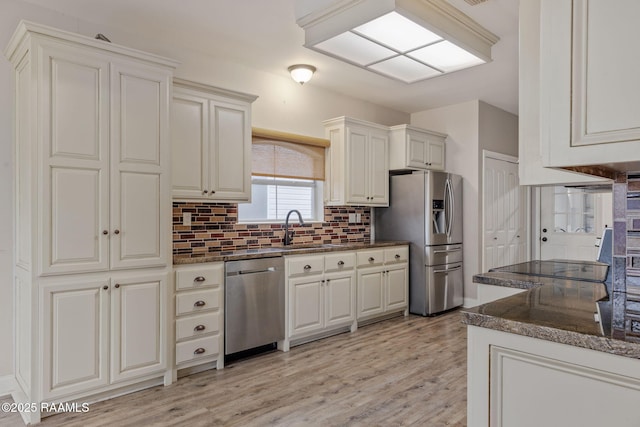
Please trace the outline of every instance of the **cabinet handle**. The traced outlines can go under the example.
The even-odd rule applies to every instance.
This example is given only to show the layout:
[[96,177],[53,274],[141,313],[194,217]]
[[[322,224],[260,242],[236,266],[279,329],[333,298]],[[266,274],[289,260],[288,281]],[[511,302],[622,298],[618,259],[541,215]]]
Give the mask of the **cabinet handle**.
[[201,276],[199,276],[194,279],[194,282],[203,282],[205,281],[205,277]]
[[209,193],[208,192],[207,190],[203,190],[203,194],[205,195]]
[[194,303],[194,307],[202,307],[206,305],[205,301],[199,300]]
[[114,234],[118,235],[119,233],[120,235],[120,230],[119,229],[115,229],[114,232]]
[[108,290],[109,287],[106,285],[104,285],[103,288],[103,290]]
[[321,283],[325,283],[325,280],[323,279],[322,278]]
[[306,271],[310,270],[311,268],[311,266],[307,264],[308,265],[306,265],[302,268]]
[[210,194],[211,192],[211,194],[215,194],[215,190],[211,190]]
[[396,254],[395,257],[395,259],[399,259],[401,256],[398,254]]
[[327,285],[330,281],[330,279],[327,279],[326,281]]
[[115,287],[116,289],[120,287],[120,284],[115,284]]
[[194,355],[199,355],[205,353],[205,349],[201,347],[199,348],[198,348],[194,351]]
[[373,257],[369,257],[368,260],[370,262],[374,262],[375,260],[375,258]]
[[205,330],[205,326],[201,324],[199,325],[198,325],[194,327],[194,331],[198,332],[201,331]]
[[109,234],[108,230],[103,230],[102,233],[104,235],[108,235]]
[[337,265],[339,266],[343,266],[345,264],[344,261],[340,260],[341,261],[338,261]]

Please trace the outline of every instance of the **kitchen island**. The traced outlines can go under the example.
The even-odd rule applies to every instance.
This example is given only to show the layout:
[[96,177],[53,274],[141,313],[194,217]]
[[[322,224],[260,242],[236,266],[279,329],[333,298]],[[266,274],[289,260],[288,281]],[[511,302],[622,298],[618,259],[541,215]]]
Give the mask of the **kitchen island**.
[[580,277],[571,274],[558,278],[523,273],[513,266],[474,276],[474,283],[518,289],[519,293],[463,311],[463,322],[468,325],[468,426],[476,426],[605,425],[628,426],[640,426],[640,413],[636,407],[640,399],[640,344],[631,338],[623,339],[612,338],[608,328],[602,328],[596,320],[596,301],[607,301],[608,295],[597,263],[582,263],[584,276]]

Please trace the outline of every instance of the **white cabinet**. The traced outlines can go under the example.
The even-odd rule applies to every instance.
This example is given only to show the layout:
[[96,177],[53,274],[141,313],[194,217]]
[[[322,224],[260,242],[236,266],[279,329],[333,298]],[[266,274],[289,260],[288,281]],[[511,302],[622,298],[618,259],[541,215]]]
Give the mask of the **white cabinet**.
[[175,324],[175,359],[176,369],[189,368],[214,362],[218,370],[224,367],[224,262],[203,264],[198,266],[181,266],[175,270],[176,281],[175,310],[176,315]]
[[121,277],[112,277],[74,276],[68,280],[58,279],[41,287],[42,320],[44,364],[43,369],[43,398],[48,399],[71,395],[111,384],[164,372],[166,368],[166,297],[167,275],[163,273]]
[[[36,403],[49,396],[60,401],[107,393],[138,382],[161,384],[167,379],[166,306],[168,286],[171,216],[169,165],[169,107],[174,61],[113,44],[23,21],[19,25],[5,52],[15,68],[16,238],[16,288],[21,300],[15,302],[21,312],[15,335],[21,337],[15,358],[31,362],[19,363],[18,381],[24,398]],[[29,422],[39,422],[39,411],[27,415]]]
[[174,79],[171,128],[172,162],[172,193],[174,199],[199,199],[213,201],[251,201],[251,103],[258,97],[177,79]]
[[[637,101],[640,85],[637,75],[640,71],[640,57],[628,53],[635,51],[640,32],[636,18],[640,13],[640,3],[630,0],[603,2],[596,0],[528,0],[523,7],[539,8],[538,34],[524,33],[534,40],[539,37],[538,61],[532,60],[532,66],[539,66],[539,111],[541,164],[546,167],[558,167],[596,165],[607,165],[615,169],[634,170],[640,167],[640,106]],[[521,79],[520,87],[536,83],[534,72],[529,82]],[[536,19],[534,15],[527,19]]]
[[446,135],[404,124],[390,127],[390,149],[390,170],[418,169],[419,170],[444,170],[445,166],[445,145]]
[[389,137],[388,127],[350,118],[341,117],[323,122],[327,138],[331,141],[331,145],[327,152],[326,169],[327,182],[325,184],[325,204],[333,205],[388,206]]
[[356,291],[355,276],[355,252],[342,251],[337,253],[326,254],[290,256],[286,256],[287,292],[287,311],[286,334],[284,349],[288,350],[291,341],[307,340],[314,335],[326,334],[337,330],[355,328],[355,295]]
[[408,302],[408,246],[393,247],[358,251],[357,258],[357,321],[368,320],[391,313],[401,311],[407,316]]

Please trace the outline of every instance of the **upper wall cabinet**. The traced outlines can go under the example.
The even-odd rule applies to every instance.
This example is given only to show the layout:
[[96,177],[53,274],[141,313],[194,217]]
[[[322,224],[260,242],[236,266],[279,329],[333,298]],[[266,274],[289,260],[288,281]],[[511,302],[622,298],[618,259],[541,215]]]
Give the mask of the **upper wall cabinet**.
[[390,127],[390,170],[416,169],[419,170],[444,170],[445,166],[445,143],[446,135],[439,133],[425,130],[405,124]]
[[637,20],[640,15],[640,2],[633,0],[618,0],[605,2],[598,0],[537,0],[540,5],[540,93],[541,153],[543,166],[559,167],[591,165],[606,165],[622,171],[640,168],[640,104],[637,99],[640,92],[640,56],[636,54],[640,31]]
[[250,95],[177,79],[174,79],[171,130],[172,158],[172,193],[174,199],[193,199],[236,202],[251,201],[251,103],[258,97]]
[[332,205],[388,206],[389,200],[388,178],[389,166],[388,148],[389,144],[388,127],[360,120],[342,117],[324,121],[326,135],[330,142],[330,147],[327,151],[325,193],[325,204]]

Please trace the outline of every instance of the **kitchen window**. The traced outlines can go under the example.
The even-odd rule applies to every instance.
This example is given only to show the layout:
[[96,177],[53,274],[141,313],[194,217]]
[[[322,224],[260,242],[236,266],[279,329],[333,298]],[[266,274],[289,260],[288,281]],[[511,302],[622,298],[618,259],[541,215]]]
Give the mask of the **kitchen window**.
[[305,221],[323,221],[323,190],[325,151],[329,141],[323,139],[253,128],[252,149],[252,202],[238,205],[238,222],[283,222],[288,212],[293,209],[299,210]]

